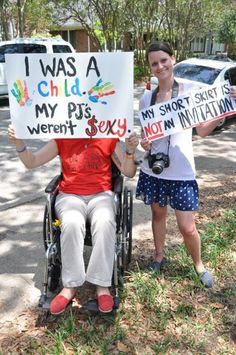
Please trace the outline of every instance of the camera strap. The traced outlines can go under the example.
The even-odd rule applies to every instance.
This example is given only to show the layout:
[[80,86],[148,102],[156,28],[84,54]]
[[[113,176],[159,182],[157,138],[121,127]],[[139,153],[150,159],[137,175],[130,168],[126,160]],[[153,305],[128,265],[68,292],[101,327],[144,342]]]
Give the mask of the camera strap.
[[[171,98],[174,98],[178,96],[179,92],[179,83],[174,79],[173,85],[172,88],[172,93]],[[152,93],[150,106],[155,105],[156,101],[156,97],[158,92],[159,92],[159,86],[157,86],[157,87]],[[170,141],[171,136],[169,134],[168,140],[167,155],[169,155]]]
[[[174,98],[178,96],[179,92],[179,83],[175,80],[174,80],[172,88],[172,94],[171,98]],[[156,97],[158,92],[159,92],[159,86],[157,86],[157,87],[152,93],[151,101],[150,106],[155,105],[156,101]]]

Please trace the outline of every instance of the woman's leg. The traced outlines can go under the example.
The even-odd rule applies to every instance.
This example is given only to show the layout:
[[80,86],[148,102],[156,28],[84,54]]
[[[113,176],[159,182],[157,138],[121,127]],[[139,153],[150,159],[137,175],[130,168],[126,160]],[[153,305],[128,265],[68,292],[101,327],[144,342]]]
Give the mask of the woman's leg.
[[204,267],[203,263],[201,259],[201,244],[200,237],[195,225],[194,216],[193,212],[189,211],[182,211],[176,210],[176,215],[177,221],[180,231],[183,236],[185,244],[189,252],[192,257],[195,267],[201,281],[206,288],[211,288],[214,282],[212,274],[207,270]]
[[85,225],[87,210],[86,202],[80,196],[69,194],[59,194],[57,198],[55,207],[57,216],[61,221],[61,248],[62,270],[62,281],[64,288],[68,289],[67,293],[69,294],[73,293],[73,289],[83,284],[85,280],[85,271],[83,253],[84,247]]
[[175,212],[178,226],[181,233],[184,239],[184,243],[192,258],[197,272],[200,273],[204,271],[204,266],[201,259],[201,242],[199,234],[196,228],[195,222],[194,219],[194,213],[190,211],[182,211],[176,210]]
[[63,288],[57,296],[52,301],[50,305],[50,312],[54,315],[58,315],[64,312],[68,305],[74,297],[76,293],[76,288],[84,283],[85,279],[85,272],[83,255],[85,228],[86,210],[86,203],[79,196],[68,194],[58,194],[55,206],[56,213],[61,222],[61,233],[60,237],[61,247],[62,273],[62,278]]
[[111,286],[111,282],[114,264],[114,259],[116,235],[115,208],[113,196],[113,192],[105,192],[96,195],[88,202],[88,216],[90,220],[91,226],[92,239],[93,247],[87,270],[86,280],[96,285],[97,287],[97,296],[98,308],[100,312],[107,313],[111,312],[113,310],[114,302],[113,297],[110,295],[109,286]]
[[163,207],[160,207],[158,203],[154,203],[151,205],[152,217],[152,228],[154,241],[155,249],[154,261],[161,262],[163,259],[165,241],[166,233],[166,224],[167,210],[167,206]]
[[88,217],[91,224],[91,228],[93,247],[88,266],[86,276],[86,280],[98,286],[98,294],[109,294],[109,290],[108,288],[111,284],[114,263],[114,259],[116,235],[115,208],[113,196],[113,192],[103,192],[96,195],[88,202]]

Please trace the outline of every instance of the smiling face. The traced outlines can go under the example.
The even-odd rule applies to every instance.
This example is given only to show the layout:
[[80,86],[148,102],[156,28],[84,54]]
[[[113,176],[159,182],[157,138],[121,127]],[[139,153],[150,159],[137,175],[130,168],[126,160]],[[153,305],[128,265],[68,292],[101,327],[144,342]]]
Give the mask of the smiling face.
[[156,51],[153,51],[148,54],[148,58],[149,64],[153,74],[154,75],[158,78],[159,82],[166,80],[171,79],[173,75],[173,67],[176,61],[174,56],[170,56],[169,54],[164,51],[160,50]]

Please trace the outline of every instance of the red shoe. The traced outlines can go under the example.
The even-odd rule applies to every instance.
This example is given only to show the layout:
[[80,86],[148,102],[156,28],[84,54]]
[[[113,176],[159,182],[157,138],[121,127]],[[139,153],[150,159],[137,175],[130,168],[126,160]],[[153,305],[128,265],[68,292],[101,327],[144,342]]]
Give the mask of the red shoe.
[[70,304],[73,298],[69,299],[65,298],[64,296],[59,294],[54,298],[50,304],[50,311],[52,315],[58,315],[64,312],[69,304]]
[[105,294],[97,297],[99,311],[103,313],[108,313],[112,312],[114,304],[113,296]]

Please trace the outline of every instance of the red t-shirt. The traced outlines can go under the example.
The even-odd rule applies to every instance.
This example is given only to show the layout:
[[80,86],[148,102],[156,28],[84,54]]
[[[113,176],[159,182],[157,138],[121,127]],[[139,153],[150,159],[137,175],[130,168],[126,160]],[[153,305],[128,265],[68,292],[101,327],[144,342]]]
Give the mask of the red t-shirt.
[[95,194],[99,192],[110,190],[112,189],[111,174],[111,156],[115,150],[116,144],[119,140],[112,138],[98,139],[100,138],[82,138],[80,139],[55,139],[61,160],[61,166],[63,178],[59,185],[59,189],[61,192],[85,195]]

